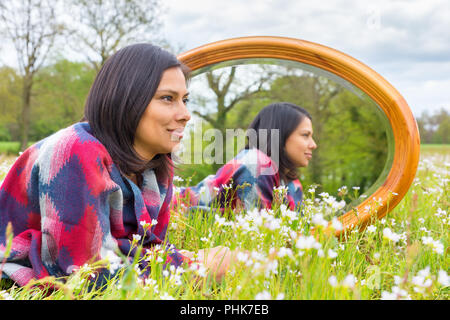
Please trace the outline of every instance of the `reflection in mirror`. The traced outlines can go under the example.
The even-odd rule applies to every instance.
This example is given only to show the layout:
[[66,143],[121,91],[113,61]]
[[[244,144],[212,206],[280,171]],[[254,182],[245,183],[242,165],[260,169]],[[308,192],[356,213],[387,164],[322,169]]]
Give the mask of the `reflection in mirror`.
[[233,60],[208,66],[194,71],[189,85],[190,99],[188,107],[192,117],[187,129],[185,137],[177,153],[178,161],[176,174],[185,180],[187,184],[194,185],[232,159],[244,146],[246,129],[258,112],[265,106],[273,102],[291,102],[304,108],[311,114],[314,132],[314,139],[318,146],[308,167],[300,169],[300,177],[305,195],[314,188],[316,197],[321,193],[325,192],[339,200],[345,199],[347,204],[339,213],[343,213],[362,202],[366,196],[370,195],[384,182],[391,167],[394,151],[394,142],[392,129],[386,116],[376,103],[362,91],[347,81],[325,70],[295,61],[276,59],[255,58]]

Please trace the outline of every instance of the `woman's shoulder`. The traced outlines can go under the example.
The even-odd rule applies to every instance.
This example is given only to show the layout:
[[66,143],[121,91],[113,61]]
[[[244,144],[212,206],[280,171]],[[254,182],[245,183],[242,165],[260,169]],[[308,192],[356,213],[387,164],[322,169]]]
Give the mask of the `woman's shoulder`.
[[77,157],[82,162],[89,162],[98,159],[103,159],[110,163],[111,159],[109,154],[102,143],[92,135],[90,127],[87,122],[79,122],[58,131],[37,143],[36,146],[39,150],[39,156],[42,161],[53,162],[59,162],[64,163],[73,157]]
[[272,160],[267,154],[260,150],[256,148],[253,148],[249,149],[244,149],[239,152],[234,159],[241,162],[252,163],[265,164],[273,162]]
[[252,148],[250,149],[244,149],[239,152],[237,156],[233,159],[236,163],[240,165],[244,165],[249,168],[253,168],[256,176],[263,175],[275,175],[278,171],[278,167],[275,161],[269,156],[264,152],[256,148]]

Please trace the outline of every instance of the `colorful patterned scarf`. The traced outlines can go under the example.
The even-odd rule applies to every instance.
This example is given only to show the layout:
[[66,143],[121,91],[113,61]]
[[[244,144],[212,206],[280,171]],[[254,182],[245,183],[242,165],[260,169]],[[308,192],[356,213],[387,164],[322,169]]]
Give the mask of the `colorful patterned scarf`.
[[[40,279],[47,276],[66,276],[79,266],[102,259],[118,249],[125,255],[129,254],[134,235],[141,238],[144,248],[154,248],[155,244],[167,249],[166,233],[170,217],[169,207],[172,196],[172,176],[154,174],[154,170],[144,170],[142,190],[121,174],[105,148],[90,132],[88,123],[77,123],[50,136],[27,149],[16,161],[8,173],[0,189],[0,264],[4,259],[6,241],[5,234],[8,223],[12,223],[13,233],[12,251],[3,267],[3,274],[22,286],[35,278]],[[187,259],[175,249],[168,254],[167,263],[177,266]]]
[[229,206],[232,208],[241,207],[249,210],[255,207],[264,208],[271,208],[274,200],[274,195],[280,194],[280,201],[285,203],[292,210],[299,210],[301,205],[303,193],[301,184],[299,180],[290,181],[287,185],[280,179],[276,164],[272,159],[263,152],[257,149],[244,149],[233,159],[220,168],[215,175],[210,175],[195,186],[176,188],[174,194],[171,205],[173,209],[178,208],[178,206],[191,208],[192,209],[204,207],[206,209],[216,202],[221,208]]

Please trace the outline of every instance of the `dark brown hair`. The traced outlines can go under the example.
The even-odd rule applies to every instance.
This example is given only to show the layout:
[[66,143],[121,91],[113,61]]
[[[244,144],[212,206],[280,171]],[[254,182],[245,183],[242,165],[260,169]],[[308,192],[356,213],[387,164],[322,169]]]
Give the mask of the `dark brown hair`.
[[104,145],[121,172],[128,175],[133,173],[138,175],[148,168],[153,168],[158,172],[163,172],[167,174],[172,165],[169,154],[159,154],[150,161],[143,160],[135,151],[133,145],[136,131],[140,120],[156,91],[164,71],[172,67],[180,67],[187,80],[190,70],[176,58],[176,56],[157,46],[145,43],[129,45],[119,50],[108,59],[99,71],[91,88],[86,102],[83,120],[88,121],[94,136]]
[[[303,108],[294,104],[286,102],[276,102],[268,105],[261,110],[254,119],[248,128],[256,131],[263,130],[267,130],[268,134],[262,136],[268,139],[260,142],[260,135],[256,134],[256,141],[252,142],[250,138],[245,147],[246,149],[255,148],[265,152],[270,156],[275,153],[275,150],[271,150],[272,146],[278,148],[279,159],[272,159],[277,162],[280,178],[286,181],[298,179],[298,173],[297,168],[287,155],[285,151],[285,144],[287,139],[303,120],[306,117],[312,120],[311,115]],[[279,139],[278,143],[271,143],[270,129],[279,129]]]

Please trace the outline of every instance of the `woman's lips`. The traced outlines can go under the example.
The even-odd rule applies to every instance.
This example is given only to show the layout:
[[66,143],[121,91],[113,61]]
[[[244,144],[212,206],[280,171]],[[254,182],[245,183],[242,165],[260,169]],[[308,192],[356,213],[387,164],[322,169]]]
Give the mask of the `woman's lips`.
[[167,130],[171,133],[171,137],[172,141],[179,141],[181,140],[183,136],[184,128],[179,128],[175,129],[169,129]]
[[305,156],[309,159],[313,158],[312,157],[312,153],[305,153]]

